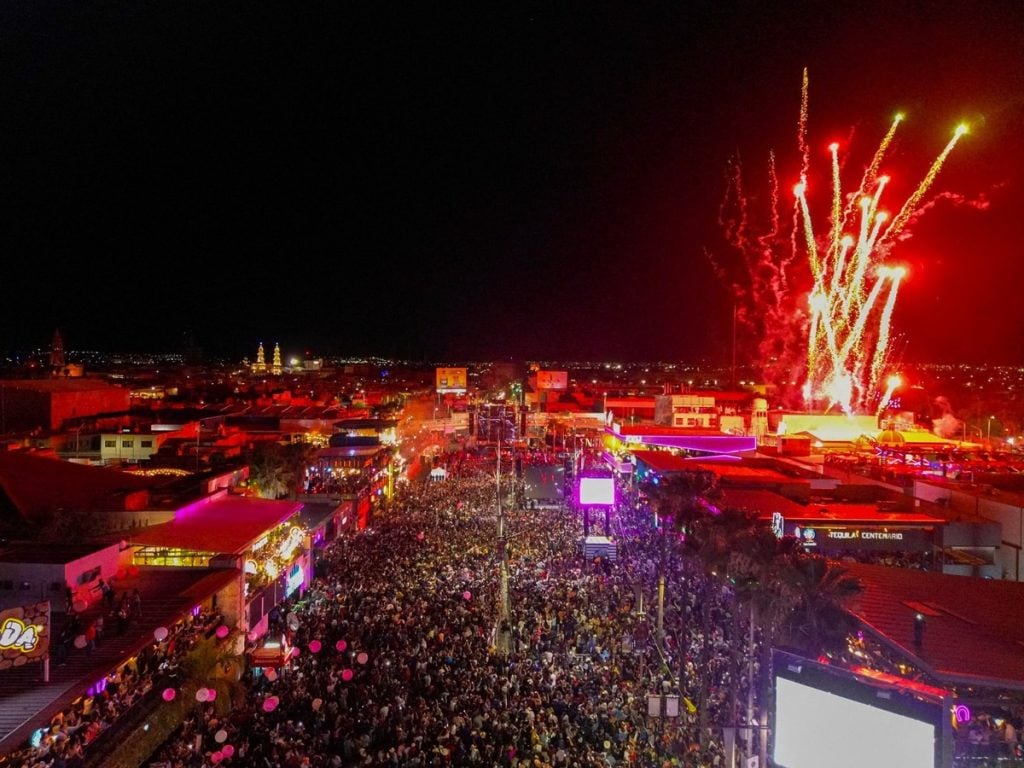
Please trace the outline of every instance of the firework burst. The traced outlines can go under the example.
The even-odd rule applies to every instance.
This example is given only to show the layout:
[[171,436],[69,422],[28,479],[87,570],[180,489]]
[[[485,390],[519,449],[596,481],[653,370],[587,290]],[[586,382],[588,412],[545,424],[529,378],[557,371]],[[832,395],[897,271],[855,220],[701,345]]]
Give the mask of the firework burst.
[[[931,204],[924,201],[944,162],[968,128],[961,124],[894,217],[880,206],[889,177],[878,174],[904,115],[896,115],[852,194],[843,194],[840,145],[830,144],[831,182],[827,233],[818,234],[809,202],[810,150],[807,140],[808,82],[806,69],[803,74],[797,141],[800,158],[799,181],[795,186],[792,226],[787,233],[780,230],[779,199],[774,155],[770,161],[771,209],[764,234],[755,235],[751,212],[742,184],[742,172],[738,159],[730,163],[727,190],[718,220],[733,251],[742,254],[743,278],[713,258],[718,274],[729,277],[741,308],[738,314],[748,333],[760,341],[758,352],[767,376],[784,384],[803,383],[799,389],[805,408],[850,412],[870,410],[872,404],[888,399],[885,393],[893,311],[905,269],[889,262],[894,246],[908,235],[907,229]],[[795,266],[810,282],[807,300],[796,303],[795,282],[787,274]]]

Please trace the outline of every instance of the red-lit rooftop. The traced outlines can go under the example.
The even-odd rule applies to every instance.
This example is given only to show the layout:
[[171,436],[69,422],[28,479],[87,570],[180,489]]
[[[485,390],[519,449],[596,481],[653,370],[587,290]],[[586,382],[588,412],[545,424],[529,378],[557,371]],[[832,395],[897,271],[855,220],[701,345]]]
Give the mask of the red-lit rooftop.
[[916,512],[900,512],[882,511],[874,504],[832,502],[801,504],[779,494],[768,491],[725,489],[719,506],[750,510],[763,519],[770,519],[774,512],[780,512],[787,521],[822,525],[827,523],[848,524],[896,525],[944,525],[943,519]]
[[129,538],[132,545],[165,547],[202,552],[241,554],[268,531],[288,520],[302,508],[302,502],[268,500],[222,494],[199,501],[177,510],[174,520],[136,533]]
[[[1024,624],[1014,606],[1024,603],[1024,583],[854,563],[843,563],[843,567],[860,580],[865,589],[851,609],[865,624],[916,660],[945,684],[987,684],[1024,689]],[[914,619],[919,612],[926,618],[921,647],[914,644]]]

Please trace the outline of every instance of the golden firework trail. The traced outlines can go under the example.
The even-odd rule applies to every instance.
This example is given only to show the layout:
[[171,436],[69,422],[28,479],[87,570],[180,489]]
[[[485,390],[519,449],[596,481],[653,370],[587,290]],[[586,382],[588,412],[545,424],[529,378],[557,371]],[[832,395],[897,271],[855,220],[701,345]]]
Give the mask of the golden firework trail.
[[903,115],[897,115],[866,170],[858,189],[844,208],[838,143],[830,145],[832,180],[829,233],[819,244],[808,202],[808,157],[806,139],[807,105],[807,75],[804,71],[798,141],[802,156],[800,182],[794,187],[796,216],[814,283],[809,299],[809,331],[807,347],[807,380],[803,389],[808,408],[840,409],[847,413],[866,410],[872,397],[880,393],[884,404],[892,396],[892,380],[884,394],[881,378],[887,358],[893,311],[905,268],[886,263],[896,238],[912,218],[959,139],[967,132],[967,126],[961,125],[893,219],[879,206],[889,177],[877,175]]

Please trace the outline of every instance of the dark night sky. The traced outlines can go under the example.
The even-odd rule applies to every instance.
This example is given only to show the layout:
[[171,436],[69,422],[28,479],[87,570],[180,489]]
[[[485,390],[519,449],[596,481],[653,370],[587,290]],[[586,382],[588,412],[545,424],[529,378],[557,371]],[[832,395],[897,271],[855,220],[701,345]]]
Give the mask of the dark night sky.
[[941,202],[895,255],[912,266],[895,316],[909,360],[1024,361],[1020,211],[1024,210],[1024,12],[1019,3],[676,3],[657,11],[637,4],[501,4],[485,11],[471,4],[142,2],[11,0],[0,7],[0,289],[6,348],[44,347],[59,324],[71,349],[175,350],[187,331],[208,350],[241,358],[261,340],[288,350],[461,359],[494,357],[668,359],[727,356],[731,294],[713,275],[704,251],[722,246],[715,222],[727,156],[739,149],[755,183],[771,148],[777,150],[784,190],[796,179],[795,131],[802,66],[810,67],[810,141],[821,171],[829,141],[850,136],[866,162],[897,108],[909,113],[888,169],[905,182],[920,177],[962,117],[974,128],[948,162],[935,189],[990,200],[986,211]]

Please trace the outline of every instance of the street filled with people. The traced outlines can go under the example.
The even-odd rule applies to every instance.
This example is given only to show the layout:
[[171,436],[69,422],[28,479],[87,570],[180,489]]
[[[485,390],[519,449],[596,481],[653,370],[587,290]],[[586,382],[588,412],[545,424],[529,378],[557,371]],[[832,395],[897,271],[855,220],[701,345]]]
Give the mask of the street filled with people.
[[[336,540],[318,555],[317,578],[309,590],[281,608],[273,633],[285,633],[294,652],[284,667],[248,674],[245,697],[222,717],[213,704],[200,705],[148,764],[178,768],[215,765],[278,766],[512,766],[723,765],[722,714],[744,689],[730,681],[746,632],[728,636],[733,625],[727,600],[690,569],[670,568],[662,643],[658,643],[654,619],[660,539],[633,497],[625,496],[612,525],[620,533],[617,558],[583,560],[581,515],[571,508],[531,509],[509,503],[506,528],[509,581],[509,616],[501,617],[495,475],[476,468],[469,474],[405,486],[373,528]],[[652,693],[678,703],[678,711],[658,698],[655,716],[648,713]]]

